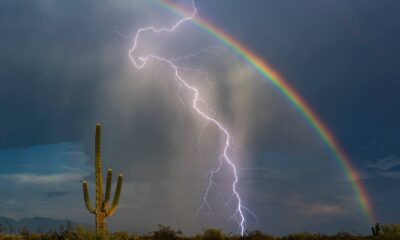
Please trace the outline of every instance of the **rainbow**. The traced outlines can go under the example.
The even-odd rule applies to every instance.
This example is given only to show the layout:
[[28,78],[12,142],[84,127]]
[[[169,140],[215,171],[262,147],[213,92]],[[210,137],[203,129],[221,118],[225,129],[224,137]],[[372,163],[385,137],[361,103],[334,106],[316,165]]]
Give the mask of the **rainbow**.
[[[333,134],[306,102],[301,97],[278,73],[261,58],[252,52],[231,36],[227,34],[209,22],[197,16],[193,19],[193,23],[218,40],[223,44],[231,49],[252,66],[266,79],[272,83],[291,103],[299,111],[309,124],[316,132],[329,149],[345,173],[350,182],[362,211],[368,219],[371,224],[375,223],[376,219],[372,205],[365,188],[362,183],[358,173],[351,163],[349,158],[335,138]],[[181,16],[189,16],[193,14],[186,9],[168,0],[155,0],[154,2],[160,6]]]

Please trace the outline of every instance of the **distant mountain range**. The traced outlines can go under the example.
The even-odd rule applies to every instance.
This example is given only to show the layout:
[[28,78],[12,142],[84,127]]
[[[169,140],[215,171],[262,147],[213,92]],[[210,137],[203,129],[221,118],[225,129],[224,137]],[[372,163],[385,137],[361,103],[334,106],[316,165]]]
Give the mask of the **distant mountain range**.
[[84,228],[92,229],[93,226],[83,223],[79,223],[67,220],[68,219],[61,220],[49,218],[38,217],[19,219],[21,220],[15,220],[11,218],[5,217],[0,217],[0,224],[1,232],[10,233],[15,233],[25,229],[29,230],[31,232],[42,232],[55,231],[59,230],[61,226],[65,227],[70,226],[74,228],[78,226],[82,226]]

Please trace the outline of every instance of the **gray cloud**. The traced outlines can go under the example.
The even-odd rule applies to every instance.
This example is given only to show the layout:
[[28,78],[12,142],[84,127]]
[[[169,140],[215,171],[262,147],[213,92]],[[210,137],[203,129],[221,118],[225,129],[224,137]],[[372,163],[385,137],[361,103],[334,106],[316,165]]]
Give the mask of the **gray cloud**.
[[369,167],[372,168],[385,171],[392,169],[395,167],[400,166],[400,158],[399,158],[396,156],[389,156],[378,160],[375,164],[369,164]]
[[44,175],[32,174],[4,174],[0,176],[0,177],[5,178],[5,181],[15,181],[16,183],[25,184],[36,184],[40,185],[59,184],[63,184],[67,182],[80,180],[84,177],[80,174],[76,173],[60,173],[58,174],[48,174]]
[[45,195],[47,198],[59,197],[62,197],[71,193],[68,191],[52,191],[50,192],[46,192]]

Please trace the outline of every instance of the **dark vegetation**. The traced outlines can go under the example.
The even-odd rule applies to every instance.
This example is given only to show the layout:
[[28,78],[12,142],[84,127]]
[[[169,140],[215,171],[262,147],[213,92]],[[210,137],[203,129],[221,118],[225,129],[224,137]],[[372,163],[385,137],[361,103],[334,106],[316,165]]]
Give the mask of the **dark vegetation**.
[[362,240],[400,240],[400,225],[382,225],[380,235],[368,236],[356,235],[344,232],[329,236],[321,234],[305,233],[292,234],[287,236],[277,237],[263,233],[259,231],[248,232],[245,236],[240,236],[228,234],[224,234],[221,230],[213,229],[208,229],[197,235],[189,237],[184,236],[180,230],[174,230],[165,226],[159,225],[159,229],[146,235],[141,235],[131,234],[124,232],[105,233],[97,236],[95,230],[91,230],[80,227],[74,228],[70,226],[61,226],[58,231],[51,231],[44,233],[34,233],[30,232],[26,229],[22,229],[18,234],[0,233],[0,240],[15,240],[19,239],[36,240],[42,239],[47,240],[59,240],[63,239],[70,240],[131,240],[309,240]]

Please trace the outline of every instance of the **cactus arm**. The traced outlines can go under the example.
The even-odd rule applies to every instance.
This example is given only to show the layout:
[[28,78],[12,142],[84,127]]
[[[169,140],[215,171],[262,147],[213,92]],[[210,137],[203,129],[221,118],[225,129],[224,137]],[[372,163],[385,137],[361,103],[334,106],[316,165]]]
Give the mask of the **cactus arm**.
[[114,196],[113,201],[109,209],[106,210],[106,216],[108,217],[113,215],[117,208],[120,196],[120,194],[122,186],[122,175],[121,173],[118,177],[118,179],[116,189]]
[[112,169],[108,169],[107,176],[106,188],[105,197],[103,204],[103,210],[107,208],[108,206],[108,202],[109,204],[110,197],[112,178]]
[[87,182],[85,181],[83,181],[83,191],[84,199],[86,207],[87,208],[89,212],[94,214],[96,213],[95,209],[91,206],[88,190]]
[[103,202],[102,177],[101,155],[101,149],[100,151],[101,143],[101,124],[97,123],[96,125],[95,146],[95,168],[96,188],[96,208],[97,210],[101,210]]

